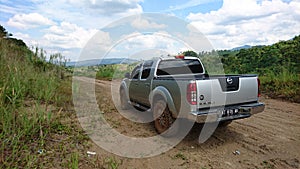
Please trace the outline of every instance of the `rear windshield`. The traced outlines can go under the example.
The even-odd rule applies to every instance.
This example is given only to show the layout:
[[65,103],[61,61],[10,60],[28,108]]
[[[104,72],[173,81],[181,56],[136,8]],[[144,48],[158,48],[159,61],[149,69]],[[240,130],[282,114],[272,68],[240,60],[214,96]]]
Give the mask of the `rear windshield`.
[[163,60],[159,63],[157,71],[156,75],[157,73],[158,77],[160,75],[170,75],[189,74],[198,74],[203,73],[203,68],[199,60],[195,59],[175,59],[173,60]]

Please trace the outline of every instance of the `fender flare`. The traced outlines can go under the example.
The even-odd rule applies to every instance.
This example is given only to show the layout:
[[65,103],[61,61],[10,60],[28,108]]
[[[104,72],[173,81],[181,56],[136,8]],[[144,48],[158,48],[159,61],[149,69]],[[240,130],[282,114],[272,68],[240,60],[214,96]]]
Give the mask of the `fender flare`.
[[126,84],[126,80],[129,81],[127,80],[129,79],[125,79],[123,80],[122,81],[119,89],[119,93],[121,94],[121,90],[124,89],[125,90],[125,94],[128,101],[129,101],[129,94],[128,89],[129,91],[127,83]]
[[170,93],[166,88],[162,86],[159,86],[157,87],[153,90],[151,91],[149,95],[149,100],[151,104],[151,108],[152,106],[153,108],[152,104],[153,105],[155,100],[153,99],[158,96],[159,96],[163,98],[166,102],[170,111],[171,111],[173,117],[177,119],[178,113],[176,109],[175,105],[173,101],[173,99]]

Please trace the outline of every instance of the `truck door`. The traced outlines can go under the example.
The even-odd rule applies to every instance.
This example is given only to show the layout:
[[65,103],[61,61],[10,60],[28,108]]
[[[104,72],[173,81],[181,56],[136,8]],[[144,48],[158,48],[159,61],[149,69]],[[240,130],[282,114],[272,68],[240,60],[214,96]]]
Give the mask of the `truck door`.
[[140,76],[139,83],[137,89],[137,96],[139,100],[139,102],[145,105],[146,105],[150,106],[149,97],[151,85],[151,78],[152,76],[150,74],[153,63],[153,61],[145,61],[142,67],[141,74],[141,78]]
[[139,85],[139,81],[138,81],[140,76],[141,66],[141,64],[140,64],[136,66],[133,70],[130,77],[129,92],[129,96],[130,100],[136,102],[138,99],[138,90],[137,90]]

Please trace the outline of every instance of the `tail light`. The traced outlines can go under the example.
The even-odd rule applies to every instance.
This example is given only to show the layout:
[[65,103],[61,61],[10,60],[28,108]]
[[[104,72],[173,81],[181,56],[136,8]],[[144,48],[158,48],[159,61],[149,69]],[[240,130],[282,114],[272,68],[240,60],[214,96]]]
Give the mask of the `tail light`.
[[191,82],[190,82],[187,87],[187,93],[186,97],[188,102],[192,105],[196,105],[197,103],[197,86],[195,81]]
[[262,96],[261,95],[260,88],[260,82],[259,78],[257,78],[258,92],[258,97]]

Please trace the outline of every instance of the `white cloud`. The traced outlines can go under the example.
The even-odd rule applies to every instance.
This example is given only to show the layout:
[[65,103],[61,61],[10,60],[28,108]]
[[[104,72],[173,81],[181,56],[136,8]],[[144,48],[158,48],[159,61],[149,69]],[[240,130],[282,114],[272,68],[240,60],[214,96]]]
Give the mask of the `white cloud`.
[[45,45],[58,47],[66,49],[71,48],[82,48],[88,41],[97,31],[96,29],[88,29],[88,30],[78,26],[76,24],[72,24],[68,22],[63,22],[59,24],[61,25],[56,26],[52,26],[48,29],[46,34],[43,37],[43,38]]
[[213,49],[213,47],[209,40],[206,38],[204,34],[197,29],[197,28],[190,24],[188,24],[187,27],[187,31],[184,33],[177,33],[177,36],[181,39],[189,46],[189,50],[192,50],[196,52],[207,51],[209,51]]
[[64,21],[76,24],[81,26],[85,28],[98,28],[96,29],[102,28],[110,23],[115,21],[123,17],[130,16],[135,14],[139,14],[143,12],[143,10],[140,4],[141,0],[80,0],[53,0],[51,1],[38,1],[35,5],[31,10],[42,15],[52,19],[58,22]]
[[132,27],[139,29],[162,29],[166,27],[166,25],[164,24],[160,24],[153,22],[150,21],[146,19],[139,17],[138,18],[134,20],[131,24]]
[[80,53],[80,56],[78,55],[77,54],[78,58],[73,59],[82,61],[80,60],[98,59],[105,55],[108,52],[114,52],[113,45],[114,45],[113,41],[110,36],[110,34],[109,32],[105,32],[100,30],[101,31],[97,31],[92,37],[91,36],[88,40],[84,45]]
[[29,34],[25,34],[18,32],[16,33],[14,33],[13,36],[15,38],[24,40],[30,38]]
[[8,20],[7,24],[10,26],[15,27],[21,29],[26,29],[33,28],[37,27],[42,26],[54,25],[55,23],[49,19],[37,13],[30,13],[28,14],[17,14],[13,16],[13,17]]
[[[163,51],[163,52],[171,54],[176,54],[182,50],[185,50],[189,48],[185,44],[181,42],[183,41],[178,41],[177,39],[171,38],[173,37],[169,34],[165,32],[158,32],[151,34],[147,34],[135,33],[128,35],[122,39],[124,40],[116,46],[116,51],[125,52],[123,51],[128,52],[123,54],[123,56],[129,56],[136,53],[143,51],[146,51],[152,49]],[[149,57],[159,57],[153,55]]]
[[[143,0],[54,0],[50,1],[28,0],[26,2],[26,6],[8,1],[0,5],[0,12],[6,13],[7,21],[3,25],[15,34],[14,32],[19,32],[18,37],[22,38],[23,37],[28,46],[38,46],[50,51],[61,51],[66,54],[73,55],[67,57],[77,58],[79,54],[78,49],[82,49],[91,37],[100,29],[117,20],[124,17],[142,13],[143,10],[140,4]],[[101,32],[99,36],[102,36],[98,44],[107,50],[109,47],[110,38],[109,33]],[[21,35],[29,35],[26,37]],[[72,51],[76,48],[76,52]],[[70,50],[70,52],[66,52],[66,50]],[[99,44],[103,42],[102,46]]]
[[142,1],[140,0],[91,0],[89,1],[84,1],[86,6],[87,7],[94,10],[95,12],[106,15],[113,15],[122,13],[126,12],[133,13],[131,12],[136,12],[140,13],[141,11],[141,7],[138,3]]
[[208,37],[216,48],[231,48],[247,44],[252,45],[271,44],[281,40],[287,40],[300,33],[300,1],[292,1],[289,3],[282,2],[281,0],[271,0],[273,1],[263,0],[259,3],[255,0],[245,0],[241,1],[231,0],[224,0],[223,6],[219,10],[204,14],[200,13],[192,13],[187,17],[195,27],[196,27]]

